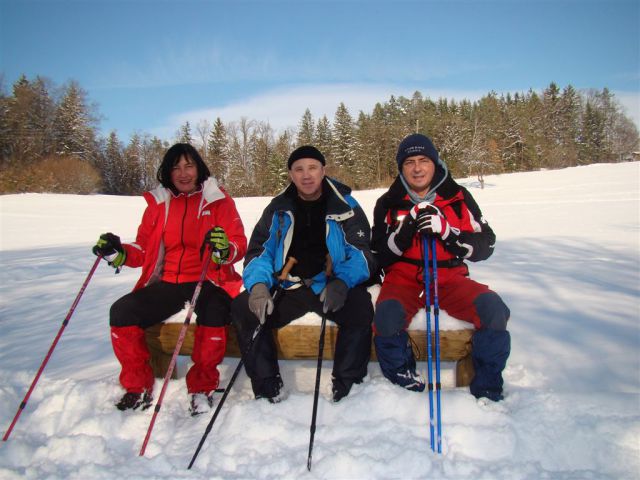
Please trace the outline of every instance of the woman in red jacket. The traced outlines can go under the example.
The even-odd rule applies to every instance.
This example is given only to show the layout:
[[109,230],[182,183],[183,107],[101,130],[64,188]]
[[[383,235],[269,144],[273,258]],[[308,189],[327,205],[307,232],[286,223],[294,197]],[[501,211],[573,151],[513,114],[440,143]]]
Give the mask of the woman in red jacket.
[[189,144],[179,143],[168,149],[156,175],[161,185],[144,195],[147,205],[134,243],[122,244],[118,236],[111,233],[102,234],[93,250],[94,254],[100,255],[119,271],[122,266],[142,267],[142,273],[133,291],[116,301],[110,309],[111,338],[114,352],[121,365],[120,382],[126,392],[116,406],[120,410],[147,408],[151,405],[154,378],[149,362],[149,354],[145,340],[144,329],[160,322],[183,309],[190,300],[202,272],[204,247],[209,246],[212,257],[205,281],[195,307],[197,325],[192,356],[193,364],[185,377],[190,398],[190,409],[193,416],[212,406],[212,394],[220,382],[217,366],[223,359],[226,347],[226,326],[230,321],[230,302],[239,292],[243,281],[232,265],[242,259],[246,251],[246,239],[243,226],[233,200],[217,183],[195,148]]

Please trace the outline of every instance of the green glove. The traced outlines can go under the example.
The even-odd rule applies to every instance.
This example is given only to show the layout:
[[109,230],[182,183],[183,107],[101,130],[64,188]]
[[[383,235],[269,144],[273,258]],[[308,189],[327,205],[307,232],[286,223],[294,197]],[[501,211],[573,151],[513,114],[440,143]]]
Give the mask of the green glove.
[[101,234],[96,244],[92,249],[93,254],[101,256],[107,261],[109,265],[117,269],[117,272],[124,265],[126,258],[126,252],[123,248],[119,237],[109,232],[107,233]]
[[218,226],[216,226],[207,232],[205,236],[205,245],[209,245],[211,249],[211,255],[212,261],[219,265],[223,263],[229,258],[229,240],[223,228]]

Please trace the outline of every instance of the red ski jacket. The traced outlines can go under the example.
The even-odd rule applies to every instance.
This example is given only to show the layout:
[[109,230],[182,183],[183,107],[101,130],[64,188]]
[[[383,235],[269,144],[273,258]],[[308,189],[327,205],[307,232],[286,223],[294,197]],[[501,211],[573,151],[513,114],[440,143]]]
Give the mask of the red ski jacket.
[[123,245],[127,255],[125,265],[131,267],[142,267],[142,273],[133,290],[135,290],[160,280],[176,283],[198,281],[201,271],[200,248],[206,233],[215,226],[222,227],[229,239],[229,258],[221,265],[210,262],[207,279],[223,289],[233,298],[238,294],[242,285],[242,279],[233,265],[245,256],[247,245],[243,225],[233,200],[217,183],[215,179],[211,177],[203,183],[201,190],[189,195],[181,194],[177,196],[168,189],[161,186],[144,194],[147,205],[140,224],[135,242]]
[[[479,207],[469,192],[448,175],[436,190],[436,195],[433,204],[438,207],[451,226],[460,230],[458,244],[453,251],[449,250],[439,238],[436,244],[439,283],[446,283],[451,276],[459,274],[461,268],[465,275],[468,271],[465,260],[474,262],[487,259],[493,252],[496,236],[483,217]],[[374,224],[372,230],[372,246],[380,265],[383,269],[386,281],[402,284],[412,284],[423,282],[424,256],[422,239],[420,235],[415,235],[411,246],[399,256],[389,246],[389,238],[400,222],[409,211],[414,206],[400,180],[396,178],[390,189],[377,200],[374,210]]]

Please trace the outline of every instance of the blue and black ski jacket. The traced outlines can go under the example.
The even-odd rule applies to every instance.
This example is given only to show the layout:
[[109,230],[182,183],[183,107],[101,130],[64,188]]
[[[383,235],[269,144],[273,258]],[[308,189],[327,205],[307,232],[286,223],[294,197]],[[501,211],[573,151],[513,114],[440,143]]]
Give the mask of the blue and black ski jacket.
[[[365,214],[356,200],[352,197],[350,188],[326,176],[323,180],[323,191],[326,198],[326,244],[332,263],[332,277],[340,279],[350,288],[367,281],[376,270],[375,260],[370,250],[370,226]],[[281,271],[287,259],[287,254],[291,245],[294,228],[294,200],[296,193],[296,187],[292,182],[285,190],[273,199],[263,212],[252,233],[244,262],[243,281],[246,290],[250,291],[256,283],[264,283],[271,289],[276,283],[276,274]],[[324,272],[320,272],[311,279],[305,279],[315,293],[319,294],[325,287],[327,280]],[[282,284],[286,289],[297,282],[293,279]]]

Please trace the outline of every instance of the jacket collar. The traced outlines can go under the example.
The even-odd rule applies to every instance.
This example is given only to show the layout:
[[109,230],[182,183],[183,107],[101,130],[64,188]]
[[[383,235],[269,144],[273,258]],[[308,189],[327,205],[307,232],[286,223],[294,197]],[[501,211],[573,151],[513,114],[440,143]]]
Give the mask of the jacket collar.
[[[353,216],[353,210],[344,196],[350,195],[351,189],[347,186],[332,178],[325,176],[322,183],[323,189],[323,193],[327,206],[327,217],[340,221]],[[279,210],[291,210],[293,207],[293,203],[297,195],[295,184],[291,183],[280,194],[273,199],[273,206]]]
[[[215,178],[210,177],[202,184],[200,189],[189,195],[193,195],[201,192],[203,199],[203,206],[207,205],[223,198],[224,198],[224,194],[220,188]],[[158,204],[163,203],[168,203],[172,197],[178,197],[172,190],[161,185],[160,185],[149,192]]]
[[[386,202],[389,206],[394,205],[405,200],[408,194],[408,193],[403,183],[398,175],[386,193]],[[461,189],[460,185],[456,183],[449,172],[441,181],[439,185],[436,189],[436,194],[443,199],[450,199],[457,195]]]

